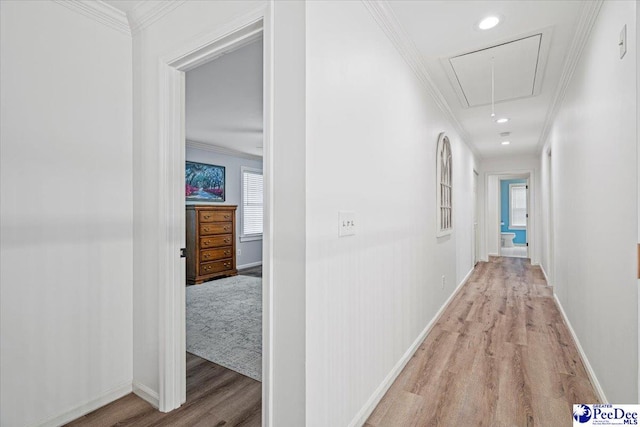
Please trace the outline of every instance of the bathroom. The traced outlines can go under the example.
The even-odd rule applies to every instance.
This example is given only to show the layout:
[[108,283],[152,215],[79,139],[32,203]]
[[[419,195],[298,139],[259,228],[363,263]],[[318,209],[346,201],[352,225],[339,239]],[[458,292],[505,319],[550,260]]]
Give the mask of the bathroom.
[[501,179],[500,183],[500,256],[528,258],[527,230],[528,188],[526,179]]

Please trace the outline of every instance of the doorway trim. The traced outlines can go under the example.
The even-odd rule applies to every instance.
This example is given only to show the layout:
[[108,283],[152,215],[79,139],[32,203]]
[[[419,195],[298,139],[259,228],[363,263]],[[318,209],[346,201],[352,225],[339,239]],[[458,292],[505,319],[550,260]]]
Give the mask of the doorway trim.
[[[484,197],[485,201],[484,206],[484,226],[485,232],[483,245],[484,249],[483,252],[488,262],[489,256],[489,235],[496,233],[499,237],[500,229],[500,224],[499,217],[495,224],[490,224],[488,220],[489,205],[490,177],[494,176],[497,177],[498,191],[500,180],[515,178],[527,179],[529,188],[528,197],[528,208],[529,220],[527,225],[528,255],[532,265],[538,265],[539,261],[536,255],[536,240],[535,236],[536,224],[536,203],[535,170],[510,170],[508,171],[490,171],[484,172],[484,184],[485,192]],[[499,211],[499,207],[500,201],[498,196],[496,209]]]
[[[263,37],[263,172],[266,182],[270,182],[272,167],[272,68],[273,64],[270,5],[266,5],[240,17],[211,33],[199,36],[184,43],[171,54],[164,56],[159,62],[160,89],[159,102],[160,123],[159,134],[160,169],[159,192],[159,241],[165,243],[159,246],[160,264],[158,274],[160,280],[159,319],[159,408],[164,413],[180,407],[186,400],[186,373],[185,260],[178,255],[185,244],[184,176],[185,146],[185,72]],[[263,425],[269,425],[272,404],[271,335],[271,308],[272,282],[270,273],[272,260],[271,242],[273,193],[269,185],[265,185],[264,192],[263,271],[263,340],[262,413]]]

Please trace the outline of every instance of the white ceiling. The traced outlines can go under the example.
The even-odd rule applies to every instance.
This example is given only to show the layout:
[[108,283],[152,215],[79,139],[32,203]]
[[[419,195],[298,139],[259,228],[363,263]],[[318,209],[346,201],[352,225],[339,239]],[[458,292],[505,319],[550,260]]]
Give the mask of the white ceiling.
[[262,156],[263,126],[263,65],[262,40],[258,40],[215,59],[186,73],[186,140],[203,143],[257,156]]
[[[585,1],[565,0],[524,0],[512,1],[447,0],[439,1],[391,0],[388,4],[403,28],[417,47],[432,79],[445,98],[456,118],[470,137],[469,142],[483,158],[517,155],[535,154],[546,118],[552,104],[569,50]],[[262,42],[257,42],[226,55],[187,73],[187,139],[261,156],[262,134]],[[490,117],[491,107],[487,102],[490,96],[490,57],[495,57],[496,118],[507,117],[511,120],[505,124],[498,124]],[[145,1],[103,0],[107,4],[129,13]],[[497,27],[484,31],[477,29],[477,22],[489,15],[499,15],[503,20]],[[508,42],[542,34],[538,44],[541,52],[536,52],[536,38],[527,39],[528,44],[516,46]],[[510,132],[511,145],[501,146],[502,132]],[[504,45],[494,50],[489,48]]]
[[[416,45],[432,79],[447,101],[457,119],[470,137],[470,142],[484,158],[512,155],[535,154],[547,113],[551,106],[584,2],[555,0],[513,1],[417,1],[395,0],[388,2],[400,24]],[[497,124],[491,118],[491,105],[469,107],[461,102],[460,90],[451,76],[450,58],[478,51],[542,32],[540,60],[536,85],[540,82],[538,95],[500,102],[495,105],[496,117],[507,117],[511,120],[505,124]],[[519,50],[503,54],[500,61],[496,58],[496,99],[510,95],[517,98],[516,88],[521,90],[531,78],[531,57],[518,59]],[[476,93],[476,104],[483,104],[491,90],[490,57],[477,57],[475,64],[465,64],[464,85]],[[489,15],[500,15],[503,21],[492,29],[484,31],[477,29],[477,22]],[[511,132],[509,146],[501,146],[500,132]],[[544,43],[548,43],[548,54],[544,52]]]

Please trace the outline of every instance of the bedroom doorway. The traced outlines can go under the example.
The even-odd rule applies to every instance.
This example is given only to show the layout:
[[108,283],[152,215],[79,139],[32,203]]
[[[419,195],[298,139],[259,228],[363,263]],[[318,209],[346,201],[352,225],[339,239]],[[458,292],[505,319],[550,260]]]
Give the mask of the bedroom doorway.
[[[227,399],[225,405],[210,403],[220,411],[221,422],[232,425],[239,419],[249,419],[257,425],[268,416],[270,394],[269,359],[262,356],[270,354],[270,330],[269,304],[272,285],[270,281],[271,222],[264,221],[263,238],[256,239],[253,245],[265,250],[256,263],[266,262],[264,286],[260,286],[258,299],[262,310],[257,316],[259,325],[254,335],[260,346],[256,356],[259,370],[265,372],[262,383],[245,375],[220,367],[207,367],[203,357],[186,357],[186,307],[185,264],[176,254],[186,255],[186,227],[185,202],[187,193],[185,167],[187,151],[199,148],[210,153],[224,151],[224,147],[206,151],[197,139],[186,144],[186,75],[201,66],[241,51],[245,47],[251,46],[261,52],[259,71],[263,72],[258,78],[261,84],[260,105],[263,109],[258,125],[261,133],[258,160],[254,160],[255,169],[264,170],[264,179],[269,182],[271,163],[268,156],[261,157],[263,151],[269,152],[272,116],[270,105],[272,82],[264,76],[272,61],[269,39],[263,43],[266,8],[239,18],[227,27],[193,41],[190,46],[185,44],[181,53],[163,61],[160,65],[162,88],[160,102],[162,125],[160,140],[163,154],[162,161],[169,191],[164,193],[162,204],[167,223],[167,250],[163,252],[165,262],[162,268],[164,276],[160,299],[160,340],[159,362],[160,378],[158,402],[161,412],[169,412],[185,403],[189,404],[188,397],[200,403],[203,381],[214,371],[225,371],[222,376],[226,379],[230,372],[237,374],[242,392],[238,394],[239,400],[232,405]],[[234,188],[224,171],[224,185],[202,185],[204,191],[214,190],[215,195],[230,203],[226,196]],[[261,212],[271,212],[273,195],[266,185]],[[237,241],[231,254],[235,260],[243,259],[244,249]],[[224,259],[219,263],[229,268],[229,259]],[[254,382],[250,393],[246,388],[247,382]],[[236,403],[244,404],[245,409],[236,407]],[[240,230],[233,230],[240,238]],[[249,131],[257,134],[255,127]],[[229,132],[228,127],[219,132]],[[245,116],[243,123],[250,122]],[[231,111],[234,105],[227,105]],[[273,219],[272,213],[266,217]],[[235,412],[229,413],[229,407]]]
[[209,379],[198,383],[196,395],[204,390],[210,398],[216,399],[216,387],[220,378],[227,378],[226,393],[238,394],[231,409],[224,405],[216,410],[223,421],[233,424],[236,419],[247,420],[249,425],[260,424],[260,416],[262,369],[262,312],[263,174],[263,38],[259,37],[227,50],[224,54],[185,72],[185,120],[186,152],[185,188],[187,219],[187,284],[185,297],[187,369],[187,404],[192,386],[188,381],[203,371],[209,372]]

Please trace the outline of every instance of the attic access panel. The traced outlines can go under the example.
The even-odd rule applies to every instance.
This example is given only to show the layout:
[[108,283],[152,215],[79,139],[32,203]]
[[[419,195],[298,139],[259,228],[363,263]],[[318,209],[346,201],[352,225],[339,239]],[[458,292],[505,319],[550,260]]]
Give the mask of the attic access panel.
[[536,34],[531,36],[450,58],[449,61],[455,77],[455,82],[459,85],[458,92],[462,94],[463,104],[467,107],[486,105],[491,103],[491,62],[493,57],[495,70],[495,102],[504,101],[533,96],[535,92],[538,75],[542,40],[542,34]]

